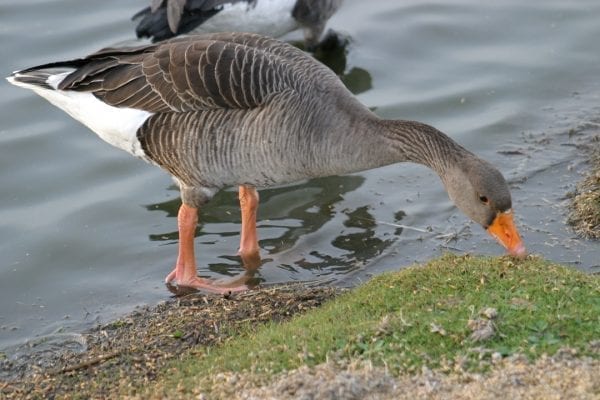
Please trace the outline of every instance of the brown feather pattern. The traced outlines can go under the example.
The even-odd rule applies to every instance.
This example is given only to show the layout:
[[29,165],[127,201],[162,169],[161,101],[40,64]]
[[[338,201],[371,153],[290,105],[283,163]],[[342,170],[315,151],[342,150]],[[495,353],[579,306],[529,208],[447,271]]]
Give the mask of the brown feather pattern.
[[261,36],[246,34],[213,34],[179,39],[148,46],[120,49],[105,49],[86,57],[86,64],[65,78],[59,89],[91,92],[101,100],[113,106],[138,108],[151,112],[182,112],[226,108],[252,108],[262,105],[269,97],[287,88],[296,89],[300,81],[296,77],[301,73],[311,73],[317,78],[333,79],[330,71],[295,48]]

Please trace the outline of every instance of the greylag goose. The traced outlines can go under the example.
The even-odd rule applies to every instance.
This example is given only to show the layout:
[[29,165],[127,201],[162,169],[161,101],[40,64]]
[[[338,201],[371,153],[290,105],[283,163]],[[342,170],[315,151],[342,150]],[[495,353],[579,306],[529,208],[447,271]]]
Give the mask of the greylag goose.
[[218,291],[213,282],[198,277],[194,252],[194,234],[200,209],[222,187],[238,185],[242,217],[239,253],[243,258],[258,258],[259,248],[256,231],[256,213],[259,197],[256,188],[289,183],[311,178],[350,173],[401,162],[421,163],[439,175],[451,199],[470,218],[481,225],[514,256],[525,256],[525,248],[514,224],[509,187],[498,170],[431,126],[415,121],[381,119],[356,99],[333,72],[297,48],[274,39],[246,33],[218,33],[178,38],[145,46],[122,48],[106,48],[84,58],[51,63],[15,72],[7,79],[15,85],[31,89],[84,124],[109,143],[166,170],[173,176],[181,191],[182,203],[178,215],[179,243],[177,263],[165,280],[177,285]]
[[133,20],[140,19],[136,29],[137,38],[149,37],[155,42],[167,39],[184,33],[202,33],[235,31],[256,33],[275,37],[279,37],[289,32],[302,28],[307,48],[314,49],[323,33],[327,21],[340,7],[342,0],[152,0],[150,5],[133,16]]

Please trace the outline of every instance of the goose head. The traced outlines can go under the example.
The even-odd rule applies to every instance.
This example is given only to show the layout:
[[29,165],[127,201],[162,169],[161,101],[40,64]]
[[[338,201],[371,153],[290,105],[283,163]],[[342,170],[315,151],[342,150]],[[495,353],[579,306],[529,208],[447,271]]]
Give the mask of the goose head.
[[526,250],[513,220],[512,203],[509,188],[503,176],[497,169],[487,162],[471,154],[466,154],[444,172],[441,177],[450,198],[461,211],[474,221],[478,223],[506,249],[512,256],[521,257],[526,256]]

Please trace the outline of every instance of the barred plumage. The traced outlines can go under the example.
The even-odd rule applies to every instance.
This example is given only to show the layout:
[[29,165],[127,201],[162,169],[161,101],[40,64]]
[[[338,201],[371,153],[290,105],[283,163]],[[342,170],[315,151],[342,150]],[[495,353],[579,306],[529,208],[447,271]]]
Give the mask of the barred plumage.
[[[285,43],[253,34],[222,33],[183,38],[141,47],[102,50],[82,59],[47,64],[14,73],[11,82],[34,90],[84,123],[110,143],[153,162],[172,174],[181,188],[185,220],[179,227],[191,225],[188,208],[198,208],[223,186],[240,185],[242,193],[257,197],[254,188],[293,182],[308,178],[354,172],[404,161],[422,163],[438,173],[452,199],[460,209],[499,239],[512,254],[522,255],[526,252],[512,221],[510,191],[500,172],[433,127],[414,121],[382,120],[359,102],[344,86],[334,73],[301,51]],[[193,252],[190,248],[179,257],[187,260],[169,276],[181,284],[199,286],[198,278],[189,278]],[[240,253],[259,252],[254,229],[243,226]],[[186,247],[193,243],[193,230],[186,229]],[[55,68],[72,68],[72,72],[55,73]],[[255,200],[251,209],[245,212],[255,216]]]
[[83,59],[47,65],[51,67],[84,65],[69,75],[60,83],[58,89],[90,92],[108,104],[121,107],[131,107],[151,112],[188,111],[222,108],[252,108],[263,104],[266,98],[287,88],[297,90],[306,83],[299,76],[307,73],[315,77],[315,82],[337,80],[331,71],[296,48],[275,40],[256,35],[236,33],[221,34],[184,37],[155,45],[118,49],[107,48],[92,54]]

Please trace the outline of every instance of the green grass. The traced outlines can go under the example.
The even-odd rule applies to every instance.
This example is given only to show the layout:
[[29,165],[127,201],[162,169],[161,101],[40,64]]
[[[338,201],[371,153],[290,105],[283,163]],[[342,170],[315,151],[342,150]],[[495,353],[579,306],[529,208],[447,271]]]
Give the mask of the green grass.
[[[518,352],[534,358],[544,353],[551,354],[561,347],[569,346],[586,355],[590,341],[600,339],[600,282],[598,278],[535,258],[521,261],[503,258],[463,257],[448,255],[424,265],[376,277],[364,285],[339,297],[320,308],[282,324],[272,323],[253,331],[244,326],[236,337],[220,347],[201,349],[199,354],[177,362],[159,382],[160,390],[192,390],[206,377],[222,372],[250,371],[260,377],[306,365],[316,365],[330,358],[355,360],[367,359],[378,365],[385,365],[393,373],[412,371],[425,364],[431,368],[449,369],[458,362],[466,369],[480,369],[492,351],[507,355]],[[468,339],[471,333],[466,321],[477,316],[484,307],[494,307],[499,315],[494,321],[497,331],[496,335],[481,344]],[[484,347],[486,351],[472,351]]]

